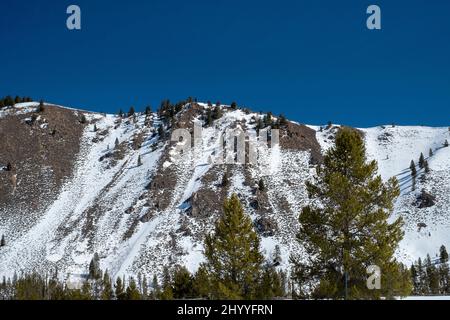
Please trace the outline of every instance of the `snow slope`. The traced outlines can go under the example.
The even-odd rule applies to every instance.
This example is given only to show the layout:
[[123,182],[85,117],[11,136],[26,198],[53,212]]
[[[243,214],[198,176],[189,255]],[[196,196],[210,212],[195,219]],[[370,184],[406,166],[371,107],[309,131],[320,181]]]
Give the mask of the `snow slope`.
[[[221,211],[221,202],[224,197],[237,192],[245,209],[257,226],[261,226],[261,246],[268,261],[279,246],[281,253],[281,268],[288,269],[290,254],[302,256],[302,246],[294,239],[298,228],[298,213],[309,202],[305,188],[305,181],[311,178],[316,170],[310,164],[311,152],[293,149],[271,148],[258,144],[258,161],[256,165],[218,165],[213,162],[220,156],[223,144],[221,136],[230,127],[240,127],[256,135],[255,126],[260,114],[235,110],[223,105],[224,115],[211,126],[203,129],[201,140],[196,149],[177,158],[175,149],[186,141],[171,143],[157,134],[161,122],[155,113],[146,119],[145,115],[121,119],[116,116],[84,113],[89,123],[85,128],[73,175],[63,186],[55,201],[51,202],[31,227],[9,220],[0,223],[0,234],[8,235],[12,230],[23,229],[22,235],[0,250],[0,275],[10,276],[15,272],[58,268],[61,278],[83,277],[95,252],[99,254],[101,267],[116,276],[141,273],[150,278],[155,274],[160,274],[164,266],[184,265],[193,273],[203,260],[203,240],[206,233],[211,232]],[[402,216],[405,222],[405,236],[398,253],[399,259],[409,263],[420,257],[437,252],[442,243],[450,248],[450,189],[449,178],[450,148],[442,148],[443,142],[450,137],[448,128],[411,127],[384,126],[359,130],[364,134],[369,159],[377,159],[381,176],[385,179],[395,176],[399,180],[402,192],[396,203],[394,217]],[[414,192],[409,167],[412,158],[417,163],[421,151],[427,158],[431,147],[433,155],[429,160],[431,171],[422,180],[423,170],[419,170]],[[324,128],[309,126],[317,131],[316,137],[323,151],[331,146],[337,127]],[[436,206],[419,209],[415,201],[423,188],[436,196]],[[20,112],[33,113],[36,103],[16,106]],[[229,185],[225,188],[220,185],[226,170],[230,173]],[[254,186],[262,179],[268,191],[261,192]],[[201,123],[203,118],[196,113],[190,121]],[[116,159],[112,154],[115,149],[122,151],[122,156]],[[418,232],[417,223],[424,223],[428,226]],[[186,106],[179,117],[190,109]],[[137,166],[139,155],[143,165]],[[208,108],[207,104],[198,104],[202,108]],[[0,116],[10,111],[0,111]],[[157,175],[162,173],[163,177],[158,180]],[[169,198],[163,205],[163,197]],[[83,111],[73,109],[77,114]]]

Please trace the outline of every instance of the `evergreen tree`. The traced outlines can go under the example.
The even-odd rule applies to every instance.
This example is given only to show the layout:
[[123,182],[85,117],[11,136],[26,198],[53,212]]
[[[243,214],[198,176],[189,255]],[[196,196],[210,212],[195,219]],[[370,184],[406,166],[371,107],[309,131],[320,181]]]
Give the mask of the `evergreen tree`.
[[142,164],[141,155],[138,156],[137,164],[138,166],[142,166]]
[[433,151],[430,147],[429,152],[429,157],[432,157],[433,155]]
[[425,173],[429,173],[430,171],[429,164],[427,160],[425,160],[424,163],[424,167]]
[[118,115],[121,119],[123,117],[124,113],[122,110],[123,109],[119,109]]
[[118,138],[116,138],[115,141],[115,149],[117,149],[118,148],[120,144]]
[[197,271],[194,278],[193,284],[193,288],[194,296],[198,298],[202,298],[207,299],[211,298],[211,288],[209,275],[205,265],[202,265]]
[[444,147],[448,147],[449,145],[448,140],[445,140],[444,145]]
[[431,259],[429,255],[427,255],[427,257],[425,261],[426,269],[426,278],[428,290],[427,294],[432,294],[434,295],[439,293],[439,274],[434,264],[433,266]]
[[85,281],[82,286],[81,291],[80,300],[93,300],[92,292],[92,288],[90,283],[89,281]]
[[282,126],[283,126],[287,125],[287,121],[286,117],[282,114],[280,114],[279,119],[279,125]]
[[282,276],[282,272],[277,272],[275,268],[271,266],[266,266],[262,274],[259,287],[257,290],[257,299],[267,299],[280,298],[285,296],[285,290],[283,286]]
[[206,118],[205,125],[208,126],[212,125],[213,121],[213,119],[211,109],[207,109],[206,112]]
[[174,298],[173,293],[173,289],[171,283],[171,278],[169,269],[166,267],[164,267],[163,272],[163,278],[162,289],[159,299],[164,300],[171,300]]
[[263,192],[267,189],[265,189],[265,185],[263,179],[261,178],[258,183],[258,187],[261,192]]
[[134,106],[131,106],[128,112],[128,117],[134,116],[135,115],[135,111]]
[[160,138],[164,137],[164,129],[162,125],[159,125],[158,130],[158,134],[160,137]]
[[411,160],[410,166],[411,174],[414,178],[415,177],[417,173],[416,166],[413,160]]
[[80,123],[82,124],[86,124],[87,122],[86,116],[83,114],[82,114],[80,119]]
[[41,99],[37,108],[37,112],[40,113],[44,112],[45,108],[43,99],[42,101]]
[[91,260],[89,267],[89,279],[93,279],[96,280],[101,278],[101,273],[100,264],[99,266],[100,259],[98,253],[95,253],[93,258]]
[[440,257],[440,263],[447,263],[448,261],[449,256],[448,255],[446,248],[443,244],[440,248],[439,259]]
[[127,286],[126,293],[126,299],[129,300],[139,300],[141,299],[141,295],[137,287],[135,279],[132,276],[129,281],[128,288]]
[[[401,228],[403,222],[400,218],[389,224],[388,220],[393,209],[393,202],[400,192],[397,180],[393,178],[384,184],[380,176],[376,176],[377,168],[376,160],[367,164],[364,143],[358,132],[349,128],[342,128],[336,135],[335,146],[326,152],[323,166],[318,167],[316,183],[306,183],[310,198],[320,200],[322,205],[318,206],[311,205],[304,207],[300,215],[300,231],[297,236],[300,243],[304,244],[308,258],[305,262],[292,258],[294,265],[294,278],[300,287],[299,296],[310,296],[315,298],[380,299],[381,295],[391,299],[391,294],[402,294],[408,290],[409,278],[405,278],[406,272],[394,258],[394,253],[403,235]],[[369,290],[366,285],[367,277],[366,266],[376,265],[383,271],[383,275],[389,274],[390,281],[386,281],[387,276],[381,277],[381,290]]]
[[115,284],[115,295],[117,300],[124,300],[126,299],[126,295],[124,291],[124,285],[121,278],[119,277],[118,277]]
[[213,112],[212,117],[215,120],[220,119],[223,115],[222,110],[220,106],[221,105],[219,105],[215,107]]
[[146,106],[145,111],[145,115],[151,115],[152,111],[151,110],[151,106]]
[[3,234],[0,241],[0,247],[4,247],[6,244],[5,237]]
[[21,103],[22,102],[20,97],[18,96],[16,96],[15,98],[15,102],[14,100],[15,104]]
[[236,102],[232,102],[231,105],[231,109],[236,110],[237,108],[237,103]]
[[193,292],[193,280],[191,275],[186,268],[181,266],[177,266],[174,271],[173,276],[173,297],[176,299],[186,299],[194,297]]
[[112,280],[110,276],[109,275],[108,270],[106,270],[103,277],[103,281],[102,283],[103,289],[101,295],[101,299],[104,300],[112,300],[114,295],[113,289],[112,286]]
[[204,265],[208,273],[210,280],[212,297],[216,299],[251,299],[256,297],[263,258],[260,252],[260,241],[253,228],[252,220],[244,213],[242,207],[237,195],[233,194],[230,199],[227,199],[224,204],[224,212],[221,218],[217,221],[214,234],[207,236],[205,240],[205,252],[206,262]]
[[423,169],[425,164],[425,161],[423,153],[420,154],[419,163],[419,168]]
[[161,289],[159,285],[157,276],[155,274],[152,281],[152,286],[151,284],[152,290],[152,298],[155,299],[159,299],[161,294]]

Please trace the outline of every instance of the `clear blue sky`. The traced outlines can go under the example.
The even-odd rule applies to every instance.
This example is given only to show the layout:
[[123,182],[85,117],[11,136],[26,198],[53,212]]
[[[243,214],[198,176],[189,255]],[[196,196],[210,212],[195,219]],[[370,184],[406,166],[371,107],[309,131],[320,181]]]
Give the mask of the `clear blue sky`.
[[[117,1],[89,0],[42,0],[38,1],[0,0],[0,38],[1,42],[0,59],[1,66],[0,95],[26,95],[65,105],[100,111],[115,112],[133,105],[141,109],[147,104],[157,107],[162,99],[169,98],[173,102],[191,95],[203,101],[210,100],[228,103],[234,100],[257,111],[272,111],[304,123],[321,124],[329,121],[362,127],[394,122],[399,124],[450,125],[450,0],[397,0],[380,1],[332,0],[287,1],[199,0],[139,0]],[[77,3],[82,9],[82,31],[66,30],[66,7]],[[380,5],[382,12],[382,31],[366,30],[366,7],[371,4]]]

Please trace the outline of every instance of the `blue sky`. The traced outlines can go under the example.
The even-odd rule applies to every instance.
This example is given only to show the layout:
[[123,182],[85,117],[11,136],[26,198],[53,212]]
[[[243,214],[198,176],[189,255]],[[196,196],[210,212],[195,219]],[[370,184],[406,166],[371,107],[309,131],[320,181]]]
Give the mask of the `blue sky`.
[[[0,38],[2,46],[0,53],[0,95],[26,95],[65,105],[106,112],[115,112],[120,108],[127,110],[132,104],[140,110],[147,104],[157,107],[162,99],[180,100],[192,95],[203,101],[237,102],[258,111],[272,111],[303,123],[320,124],[330,121],[361,127],[387,123],[450,126],[450,0],[353,1],[349,0],[272,1],[214,0],[142,0],[114,1],[92,0],[45,0],[35,1],[1,0]],[[66,7],[71,4],[80,5],[82,13],[82,31],[69,31],[66,27]],[[371,31],[366,28],[366,8],[371,4],[380,5],[382,12],[382,31]]]

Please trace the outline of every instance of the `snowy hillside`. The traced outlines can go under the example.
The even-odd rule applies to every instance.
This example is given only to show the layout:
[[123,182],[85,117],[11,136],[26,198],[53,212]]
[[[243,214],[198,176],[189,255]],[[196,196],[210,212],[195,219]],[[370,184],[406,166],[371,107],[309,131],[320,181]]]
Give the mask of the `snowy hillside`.
[[[15,195],[6,184],[1,191],[8,193],[0,210],[0,234],[4,234],[8,244],[0,249],[0,275],[10,276],[15,272],[58,268],[61,277],[79,277],[86,273],[89,263],[95,252],[99,254],[101,267],[116,276],[141,272],[149,277],[161,273],[163,266],[185,265],[190,271],[195,271],[203,259],[202,253],[204,236],[212,230],[215,221],[221,213],[223,200],[233,193],[237,193],[261,236],[263,249],[267,260],[272,259],[278,246],[281,252],[281,268],[289,268],[289,254],[302,254],[302,247],[294,240],[298,227],[298,213],[308,201],[304,182],[313,176],[320,153],[331,145],[336,128],[319,129],[290,122],[280,130],[280,146],[272,149],[258,143],[258,161],[256,165],[236,165],[214,164],[221,153],[223,142],[220,137],[229,128],[240,128],[256,135],[256,126],[262,115],[222,106],[223,115],[210,126],[205,126],[205,116],[209,107],[205,104],[187,104],[175,117],[172,123],[164,124],[157,114],[138,114],[128,117],[90,113],[66,108],[64,116],[85,117],[79,139],[79,146],[70,168],[42,201],[32,207],[28,200],[17,207],[15,200],[25,196],[27,185],[38,183],[25,173],[26,164],[16,165],[18,185]],[[378,160],[380,173],[385,180],[395,175],[401,183],[402,194],[396,204],[396,213],[405,219],[405,238],[400,245],[399,257],[406,263],[430,253],[436,252],[441,244],[450,245],[449,155],[450,149],[442,147],[445,140],[450,138],[449,128],[405,127],[387,127],[360,129],[364,134],[369,158]],[[48,132],[34,124],[30,127],[25,120],[36,113],[37,104],[30,103],[0,112],[0,128],[16,117],[21,121],[14,122],[15,128],[26,130],[27,135],[41,134],[47,140]],[[178,157],[176,151],[185,141],[170,142],[171,129],[182,128],[192,131],[195,122],[202,126],[201,140],[196,142],[196,148]],[[417,179],[414,192],[409,167],[412,158],[417,164],[421,151],[428,158],[430,147],[434,154],[429,160],[431,172]],[[435,205],[420,210],[416,200],[423,188],[435,197]],[[51,113],[40,114],[38,123],[47,123]],[[227,185],[223,185],[223,176],[227,173],[229,177]],[[264,191],[257,186],[260,179],[265,183]],[[427,225],[418,231],[419,222]],[[41,159],[47,159],[44,148]],[[419,169],[418,178],[424,173]]]

